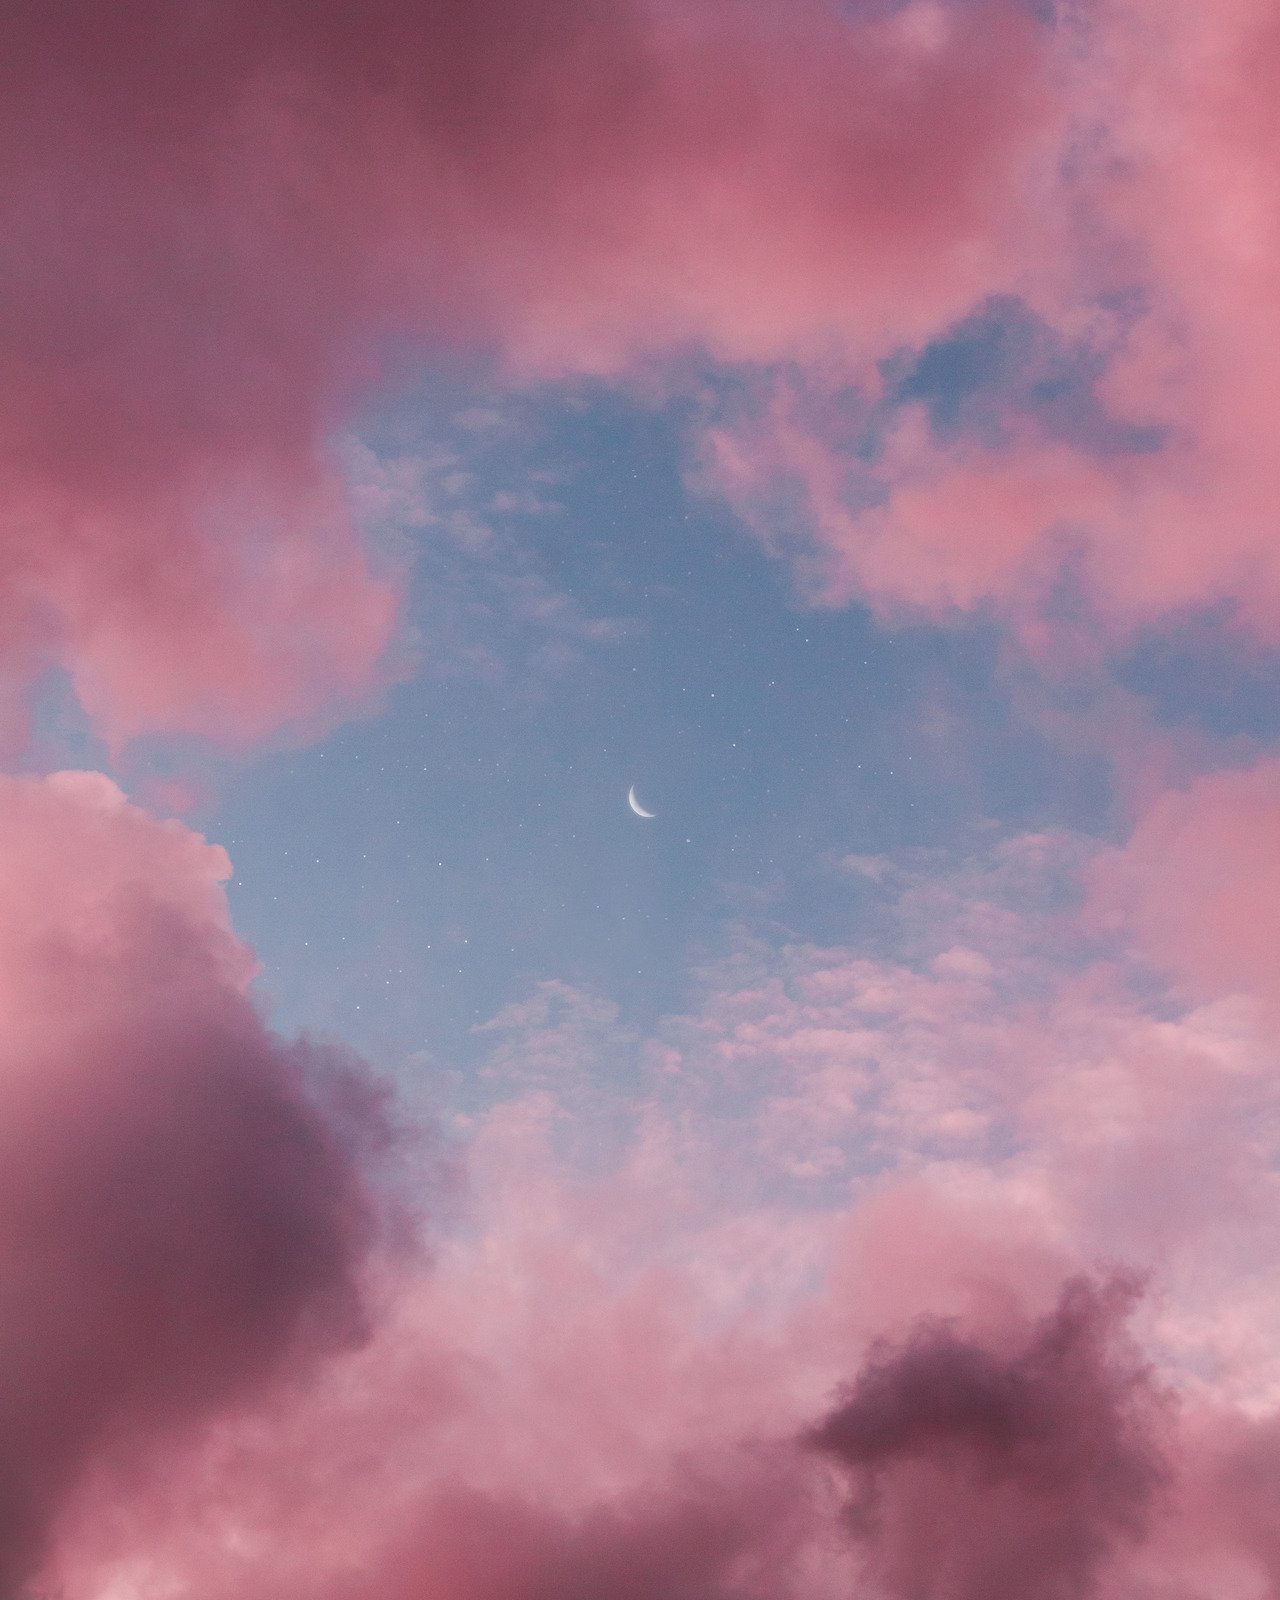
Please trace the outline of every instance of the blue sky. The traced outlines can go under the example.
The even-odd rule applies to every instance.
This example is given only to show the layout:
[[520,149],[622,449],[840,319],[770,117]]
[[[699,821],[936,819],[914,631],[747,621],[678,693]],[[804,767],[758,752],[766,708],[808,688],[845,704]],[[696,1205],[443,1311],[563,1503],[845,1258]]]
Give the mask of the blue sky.
[[[262,755],[228,779],[205,825],[232,852],[234,921],[264,961],[263,983],[283,1023],[332,1031],[390,1065],[414,1053],[465,1063],[484,1045],[471,1031],[540,980],[556,978],[610,998],[641,1029],[685,1003],[692,970],[724,949],[727,926],[744,919],[769,938],[838,942],[875,930],[877,891],[837,867],[842,856],[978,847],[996,830],[1100,827],[1110,798],[1102,759],[1058,749],[1014,708],[996,629],[983,621],[882,623],[860,605],[817,610],[797,597],[785,567],[766,556],[730,513],[689,484],[687,435],[679,410],[598,388],[546,389],[511,398],[454,383],[411,398],[363,429],[354,475],[400,486],[377,502],[375,534],[405,541],[414,567],[410,623],[423,641],[420,665],[376,713],[303,750]],[[641,822],[625,806],[631,782],[657,819]]]

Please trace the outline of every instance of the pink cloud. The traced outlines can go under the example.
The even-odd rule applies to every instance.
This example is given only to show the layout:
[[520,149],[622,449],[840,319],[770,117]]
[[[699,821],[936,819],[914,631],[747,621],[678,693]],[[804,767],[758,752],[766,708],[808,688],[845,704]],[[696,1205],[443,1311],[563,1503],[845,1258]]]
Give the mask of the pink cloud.
[[0,1427],[5,1463],[0,1480],[0,1582],[11,1588],[43,1554],[51,1523],[86,1470],[104,1453],[123,1461],[182,1422],[243,1393],[274,1372],[287,1354],[324,1349],[353,1336],[359,1321],[358,1271],[373,1217],[354,1163],[357,1125],[326,1117],[307,1080],[322,1088],[325,1061],[269,1035],[245,993],[253,961],[229,929],[220,882],[228,875],[225,855],[176,823],[153,823],[98,774],[62,773],[47,780],[0,780],[0,892],[7,912],[0,933],[0,1001],[7,1019],[0,1074],[0,1256],[7,1304],[0,1330]]
[[1280,39],[1266,0],[1230,0],[1219,7],[1113,0],[1061,27],[1055,64],[1068,126],[1057,183],[1043,202],[1066,222],[1056,257],[1024,251],[1022,290],[1030,305],[1101,370],[1094,392],[1114,424],[1151,430],[1146,447],[1097,450],[1050,433],[1031,416],[996,399],[998,429],[970,437],[934,434],[915,405],[897,414],[872,461],[847,446],[850,377],[873,402],[881,391],[863,372],[810,366],[799,385],[770,383],[756,422],[713,432],[704,443],[709,479],[795,567],[802,589],[822,605],[861,599],[886,612],[905,606],[936,615],[991,605],[1029,628],[1067,557],[1110,637],[1192,607],[1229,605],[1242,626],[1270,644],[1280,638],[1280,571],[1273,519],[1280,483],[1271,425],[1280,397],[1273,268],[1280,245],[1280,183],[1272,156],[1276,134],[1275,85]]
[[[1152,1428],[1152,1389],[1121,1325],[1126,1306],[1113,1290],[1079,1282],[1060,1299],[1061,1263],[1007,1207],[959,1205],[941,1188],[935,1205],[886,1205],[863,1221],[882,1257],[864,1251],[848,1278],[772,1296],[763,1257],[745,1258],[754,1297],[726,1317],[716,1298],[728,1240],[708,1230],[699,1243],[668,1207],[688,1256],[682,1272],[668,1254],[677,1237],[628,1264],[617,1246],[616,1179],[595,1180],[563,1214],[545,1206],[555,1168],[541,1172],[534,1216],[515,1193],[485,1213],[483,1232],[449,1245],[429,1278],[400,1279],[371,1345],[340,1357],[315,1379],[234,1414],[144,1478],[105,1472],[64,1521],[64,1540],[48,1573],[71,1597],[121,1589],[158,1596],[175,1587],[208,1600],[258,1592],[347,1600],[435,1591],[493,1600],[617,1587],[644,1599],[688,1592],[827,1600],[878,1578],[893,1593],[915,1574],[939,1596],[965,1596],[1013,1555],[1069,1593],[1089,1594],[1114,1555],[1123,1581],[1131,1554],[1160,1566],[1166,1529],[1148,1490],[1166,1441],[1181,1472],[1200,1460]],[[876,1297],[901,1287],[903,1257],[918,1294],[893,1317]],[[840,1471],[833,1484],[820,1454],[802,1446],[817,1431]],[[873,1477],[876,1493],[850,1518],[846,1501]],[[660,1187],[647,1191],[650,1227],[664,1207]],[[890,1344],[867,1343],[866,1325],[892,1328]],[[922,1302],[952,1319],[917,1319]],[[1235,1533],[1221,1539],[1228,1556],[1242,1547]]]
[[1275,638],[1280,604],[1268,526],[1240,497],[1262,498],[1257,468],[1212,461],[1202,433],[1211,420],[1188,401],[1184,433],[1159,450],[1105,459],[1039,434],[1023,420],[1009,417],[1010,437],[1002,444],[936,438],[918,407],[903,408],[871,466],[846,451],[811,403],[800,421],[793,395],[771,384],[756,422],[707,430],[700,442],[699,482],[728,499],[772,552],[790,563],[803,592],[814,604],[839,607],[857,598],[887,616],[909,611],[935,618],[992,608],[1050,659],[1071,641],[1042,627],[1042,609],[1066,562],[1074,562],[1105,637],[1112,639],[1187,607],[1231,601],[1257,635]]
[[[1148,1305],[1083,1273],[1109,1237],[1063,1176],[1074,1161],[1079,1188],[1129,1185],[1134,1176],[1090,1161],[1090,1133],[1145,1154],[1160,1108],[1117,1116],[1117,1094],[1037,1059],[1020,1087],[1061,1076],[1062,1099],[1003,1161],[945,1159],[883,1178],[823,1207],[743,1202],[719,1179],[726,1135],[750,1159],[740,1128],[683,1125],[680,1103],[639,1107],[635,1134],[610,1172],[577,1170],[555,1154],[555,1121],[581,1113],[527,1086],[472,1127],[469,1200],[462,1224],[439,1238],[431,1270],[394,1265],[378,1282],[370,1339],[178,1439],[150,1473],[106,1461],[64,1510],[46,1578],[74,1600],[118,1590],[152,1599],[176,1589],[208,1600],[258,1593],[337,1600],[437,1591],[500,1600],[621,1587],[643,1600],[690,1592],[828,1600],[868,1585],[955,1600],[997,1589],[1014,1557],[1032,1593],[1117,1596],[1195,1573],[1183,1588],[1197,1600],[1219,1600],[1226,1573],[1259,1587],[1268,1557],[1254,1511],[1242,1517],[1223,1484],[1253,1431],[1239,1408],[1239,1380],[1260,1375],[1268,1352],[1237,1350],[1238,1372],[1213,1371],[1195,1321],[1209,1309],[1246,1314],[1255,1329],[1276,1285],[1233,1283],[1231,1260],[1215,1282],[1160,1265]],[[910,1035],[922,988],[879,986],[881,1028]],[[1204,1265],[1235,1226],[1221,1216],[1223,1233],[1182,1227],[1178,1246]],[[949,1005],[925,996],[937,1076],[945,1077]],[[1105,1031],[1100,996],[1077,998],[1076,1034]],[[548,1057],[555,1047],[537,1003],[527,1020]],[[1163,1069],[1129,1049],[1131,1072],[1155,1079]],[[815,967],[815,992],[834,992],[829,963]],[[1071,1038],[1058,1045],[1067,1067],[1082,1050]],[[565,1040],[571,1083],[580,1045]],[[817,1431],[827,1451],[801,1447]]]
[[[1280,1143],[1280,1121],[1268,1011],[1247,997],[1205,1000],[1153,985],[1149,967],[1134,965],[1127,924],[1100,929],[1092,912],[1085,941],[1057,885],[1063,869],[1079,870],[1079,842],[1031,837],[953,867],[886,865],[880,878],[897,888],[907,954],[873,960],[854,950],[787,946],[768,961],[725,965],[695,1015],[669,1025],[653,1102],[667,1113],[680,1174],[697,1174],[703,1191],[736,1194],[739,1203],[849,1207],[845,1305],[858,1304],[857,1325],[868,1337],[921,1311],[967,1312],[973,1285],[1032,1284],[1031,1311],[1046,1282],[1103,1260],[1151,1271],[1158,1288],[1143,1326],[1174,1368],[1197,1374],[1234,1401],[1271,1404],[1280,1393],[1267,1309],[1280,1289],[1272,1246],[1278,1217],[1272,1172]],[[1090,877],[1109,881],[1114,869],[1105,851],[1084,864]]]
[[922,412],[906,407],[872,471],[821,435],[810,414],[801,421],[793,394],[773,386],[758,422],[742,427],[710,429],[701,442],[703,483],[728,497],[775,554],[792,560],[801,588],[817,604],[836,607],[858,597],[889,613],[905,607],[938,614],[1036,595],[1036,580],[1051,572],[1054,552],[1044,546],[1051,531],[1098,512],[1112,488],[1103,471],[1065,447],[1035,443],[998,452],[974,446],[942,447],[933,440]]
[[1137,1351],[1125,1349],[1119,1330],[1133,1293],[1121,1282],[1103,1286],[1077,1280],[1066,1287],[1054,1312],[1001,1350],[963,1336],[945,1322],[919,1324],[905,1344],[876,1350],[834,1412],[811,1434],[811,1443],[841,1465],[852,1479],[851,1521],[870,1551],[872,1570],[887,1594],[945,1600],[1082,1596],[1094,1593],[1112,1552],[1142,1538],[1144,1517],[1166,1471],[1158,1441],[1158,1405]]
[[[528,372],[609,371],[692,340],[731,360],[800,359],[814,384],[869,383],[875,357],[931,339],[989,294],[1015,291],[1108,358],[1099,391],[1116,416],[1166,429],[1163,449],[1104,459],[1015,423],[1007,446],[935,440],[908,415],[887,442],[868,497],[843,450],[778,407],[763,427],[710,441],[714,475],[781,549],[797,542],[759,493],[779,473],[799,487],[803,583],[826,603],[862,596],[883,607],[1035,606],[1065,550],[1078,551],[1100,611],[1122,628],[1184,606],[1229,599],[1263,635],[1274,637],[1280,598],[1268,518],[1278,490],[1267,428],[1280,381],[1267,358],[1276,184],[1270,161],[1272,27],[1259,0],[1167,11],[1153,50],[1148,4],[1102,5],[1079,31],[1036,29],[1018,6],[868,8],[842,20],[816,1],[775,12],[645,5],[474,7],[465,23],[386,0],[364,13],[358,38],[332,13],[281,3],[264,11],[227,2],[204,14],[139,11],[105,38],[90,7],[58,16],[22,6],[9,23],[0,303],[10,308],[0,403],[8,481],[5,528],[10,738],[26,682],[52,664],[66,667],[93,718],[115,743],[153,728],[249,739],[371,692],[395,621],[395,584],[363,551],[323,445],[393,337],[482,343]],[[1123,326],[1099,301],[1136,284],[1146,307]]]
[[1248,769],[1210,773],[1195,779],[1186,789],[1162,792],[1142,814],[1124,847],[1101,855],[1090,871],[1092,914],[1124,929],[1147,958],[1167,969],[1187,990],[1204,998],[1245,993],[1275,1004],[1280,998],[1275,959],[1280,922],[1280,763],[1267,759]]
[[636,354],[698,340],[722,355],[764,357],[839,340],[867,353],[922,336],[1007,277],[1007,234],[1026,231],[1016,205],[1051,110],[1035,31],[1013,0],[957,8],[924,3],[842,19],[824,4],[671,7],[625,0],[585,8],[545,0],[454,9],[378,0],[354,23],[340,7],[224,0],[212,8],[139,4],[107,26],[94,5],[11,7],[5,26],[0,272],[0,446],[7,484],[0,508],[10,713],[32,675],[60,663],[101,730],[115,743],[154,729],[247,740],[370,692],[394,622],[396,587],[363,550],[322,445],[394,336],[480,342],[535,370],[613,370]]
[[[1031,835],[966,863],[879,863],[879,882],[898,894],[910,959],[804,947],[740,957],[709,978],[701,1008],[651,1042],[652,1077],[626,1108],[582,1093],[626,1033],[607,1004],[558,984],[504,1010],[490,1031],[500,1103],[466,1123],[469,1194],[426,1265],[415,1255],[356,1270],[368,1217],[341,1132],[305,1096],[306,1055],[273,1042],[244,999],[253,964],[225,919],[225,857],[179,824],[150,822],[100,776],[76,774],[3,786],[0,889],[25,931],[0,939],[0,998],[13,1029],[4,1105],[14,1153],[0,1186],[11,1279],[28,1291],[0,1353],[27,1403],[41,1484],[10,1489],[15,1572],[43,1557],[42,1581],[80,1596],[355,1599],[434,1592],[503,1600],[619,1588],[641,1600],[697,1591],[725,1600],[835,1600],[861,1586],[961,1600],[1016,1580],[1033,1594],[1112,1597],[1180,1582],[1192,1600],[1263,1593],[1276,1549],[1267,1506],[1280,1375],[1268,1334],[1278,1296],[1269,1038],[1255,1010],[1208,1006],[1192,1012],[1130,988],[1119,956],[1078,971],[1054,886],[1079,843]],[[766,1170],[805,1184],[807,1162],[836,1145],[853,1178],[799,1195],[741,1182]],[[1151,1275],[1141,1304],[1092,1269],[1115,1256]],[[363,1343],[342,1345],[357,1281],[371,1309]],[[626,1118],[613,1161],[600,1162],[600,1130]],[[954,1107],[978,1119],[980,1136],[953,1137]]]
[[[224,855],[176,823],[154,823],[96,774],[0,782],[0,1265],[0,1585],[45,1569],[73,1595],[510,1600],[845,1595],[870,1582],[888,1596],[1257,1595],[1280,1571],[1275,1517],[1275,1119],[1265,1007],[1276,1004],[1275,763],[1156,797],[1125,844],[1089,867],[1095,932],[1114,942],[1091,967],[1010,885],[1055,852],[1042,836],[902,898],[929,938],[892,957],[798,945],[723,978],[656,1040],[614,1171],[587,1177],[558,1154],[557,1125],[594,1137],[611,1111],[583,1091],[624,1034],[610,1006],[555,983],[489,1025],[506,1100],[470,1125],[471,1199],[434,1261],[364,1261],[373,1219],[331,1056],[272,1037],[248,998],[254,963],[227,923]],[[784,476],[812,524],[803,578],[822,601],[1032,609],[1068,547],[1120,624],[1227,595],[1266,633],[1280,615],[1272,449],[1274,28],[1261,5],[1104,5],[1074,78],[1017,6],[825,7],[508,4],[342,7],[227,3],[210,8],[18,8],[2,60],[0,447],[9,480],[0,515],[10,717],[39,671],[60,664],[110,740],[166,729],[246,740],[371,691],[395,619],[395,588],[361,546],[324,444],[390,338],[486,343],[523,372],[608,371],[692,340],[732,360],[800,359],[865,381],[876,357],[931,337],[988,292],[1023,289],[1073,327],[1081,304],[1133,271],[1152,294],[1102,384],[1113,410],[1170,429],[1163,451],[1115,461],[1017,429],[1008,447],[939,442],[913,413],[887,438],[872,497],[828,438],[778,400],[755,435],[711,441],[718,482],[753,511]],[[1099,119],[1110,166],[1083,163],[1073,194],[1107,233],[1106,261],[1054,267],[1037,212],[1065,76],[1080,120]],[[1148,1304],[1086,1274],[1108,1252],[1153,1270]],[[1171,974],[1158,1004],[1129,984],[1118,941]],[[774,1178],[830,1189],[780,1198]]]

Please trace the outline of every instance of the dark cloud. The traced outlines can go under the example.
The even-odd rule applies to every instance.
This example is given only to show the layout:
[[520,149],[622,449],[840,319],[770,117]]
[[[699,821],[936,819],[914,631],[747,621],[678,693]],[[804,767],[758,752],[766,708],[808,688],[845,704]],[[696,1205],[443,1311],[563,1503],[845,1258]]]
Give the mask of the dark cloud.
[[1164,1472],[1157,1441],[1159,1402],[1146,1372],[1124,1339],[1122,1325],[1136,1292],[1124,1279],[1095,1283],[1082,1278],[1067,1285],[1052,1315],[998,1344],[967,1337],[945,1322],[922,1322],[904,1342],[879,1349],[808,1442],[846,1473],[852,1486],[851,1525],[888,1593],[911,1600],[1080,1600],[1091,1594],[1110,1554],[1138,1535]]

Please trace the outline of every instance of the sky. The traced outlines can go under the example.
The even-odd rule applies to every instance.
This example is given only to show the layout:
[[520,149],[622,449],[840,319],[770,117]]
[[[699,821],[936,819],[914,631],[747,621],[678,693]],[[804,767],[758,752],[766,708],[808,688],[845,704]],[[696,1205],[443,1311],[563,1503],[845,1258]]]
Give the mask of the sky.
[[0,23],[0,1600],[1275,1600],[1280,1594],[1280,972],[1280,471],[1272,434],[1280,396],[1280,20],[1267,0],[710,0],[119,0],[16,1]]

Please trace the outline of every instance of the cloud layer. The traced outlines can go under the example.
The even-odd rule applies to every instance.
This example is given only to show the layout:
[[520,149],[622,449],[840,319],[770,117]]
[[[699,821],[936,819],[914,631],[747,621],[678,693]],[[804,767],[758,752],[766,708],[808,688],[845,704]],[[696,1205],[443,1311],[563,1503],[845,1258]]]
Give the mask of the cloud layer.
[[[397,610],[395,562],[363,549],[327,442],[394,349],[480,349],[528,374],[615,373],[691,348],[739,364],[767,397],[753,418],[715,426],[704,443],[709,474],[825,601],[864,597],[881,607],[1040,609],[1067,564],[1111,629],[1190,607],[1225,603],[1268,640],[1280,625],[1268,509],[1276,499],[1266,421],[1276,400],[1266,337],[1276,194],[1268,153],[1273,32],[1262,4],[1163,9],[1158,51],[1144,4],[1097,4],[1048,20],[1013,1],[860,5],[843,18],[825,4],[666,7],[651,0],[536,0],[455,10],[380,0],[355,20],[341,7],[139,4],[106,29],[94,6],[14,7],[6,20],[0,422],[10,743],[21,742],[24,688],[61,667],[97,726],[116,744],[146,732],[197,732],[240,743],[364,702],[386,675]],[[895,373],[994,305],[1017,306],[1069,355],[1066,402],[1028,403],[1065,383],[1041,346],[1022,350],[1022,389],[993,388],[983,426],[946,426]]]
[[952,12],[927,5],[840,21],[820,0],[774,9],[532,0],[458,8],[383,0],[361,10],[290,3],[163,6],[139,0],[107,22],[94,5],[15,6],[5,19],[0,350],[8,671],[17,688],[51,664],[65,667],[95,723],[116,742],[156,729],[246,740],[371,690],[394,622],[395,588],[361,550],[324,443],[395,337],[482,344],[544,371],[615,369],[634,354],[696,341],[728,355],[762,357],[839,338],[867,351],[922,334],[1004,276],[999,235],[1046,114],[1035,29],[1011,0]]
[[7,916],[0,942],[0,986],[6,1023],[0,1086],[0,1232],[6,1307],[0,1326],[0,1581],[9,1591],[42,1552],[52,1518],[90,1463],[104,1451],[129,1456],[210,1407],[226,1404],[270,1376],[283,1359],[350,1340],[360,1329],[359,1273],[374,1219],[353,1154],[362,1130],[320,1110],[324,1063],[267,1033],[244,992],[252,961],[229,930],[219,882],[227,873],[225,854],[174,824],[153,823],[98,774],[64,773],[45,780],[5,779],[0,786],[0,882]]
[[[1280,1582],[1276,1227],[1274,760],[1143,795],[1125,842],[1104,848],[1037,834],[949,872],[849,860],[896,896],[908,934],[889,952],[788,942],[708,972],[699,1002],[641,1044],[642,1083],[621,1107],[563,1087],[607,1077],[615,1013],[557,981],[495,1018],[494,1098],[465,1124],[468,1200],[432,1227],[435,1250],[376,1248],[379,1094],[341,1052],[271,1034],[249,992],[254,961],[227,924],[224,854],[181,826],[152,820],[96,773],[0,779],[0,1590],[46,1581],[79,1598],[466,1600],[749,1600],[1264,1597]],[[1069,622],[1114,638],[1186,608],[1215,606],[1268,641],[1280,632],[1274,448],[1275,75],[1280,39],[1268,6],[1106,0],[1049,18],[1012,1],[827,6],[566,0],[445,4],[153,3],[101,6],[11,5],[0,50],[0,590],[5,740],[20,746],[34,687],[60,669],[108,742],[191,732],[245,745],[363,704],[383,679],[397,621],[397,573],[357,537],[331,436],[404,349],[465,351],[523,379],[652,374],[667,356],[732,364],[742,409],[705,426],[702,467],[821,602],[997,613],[1052,656]],[[1006,367],[968,379],[956,365],[975,316],[1010,332]],[[617,1170],[584,1172],[564,1152],[611,1124]],[[1030,904],[1055,871],[1083,903]]]

